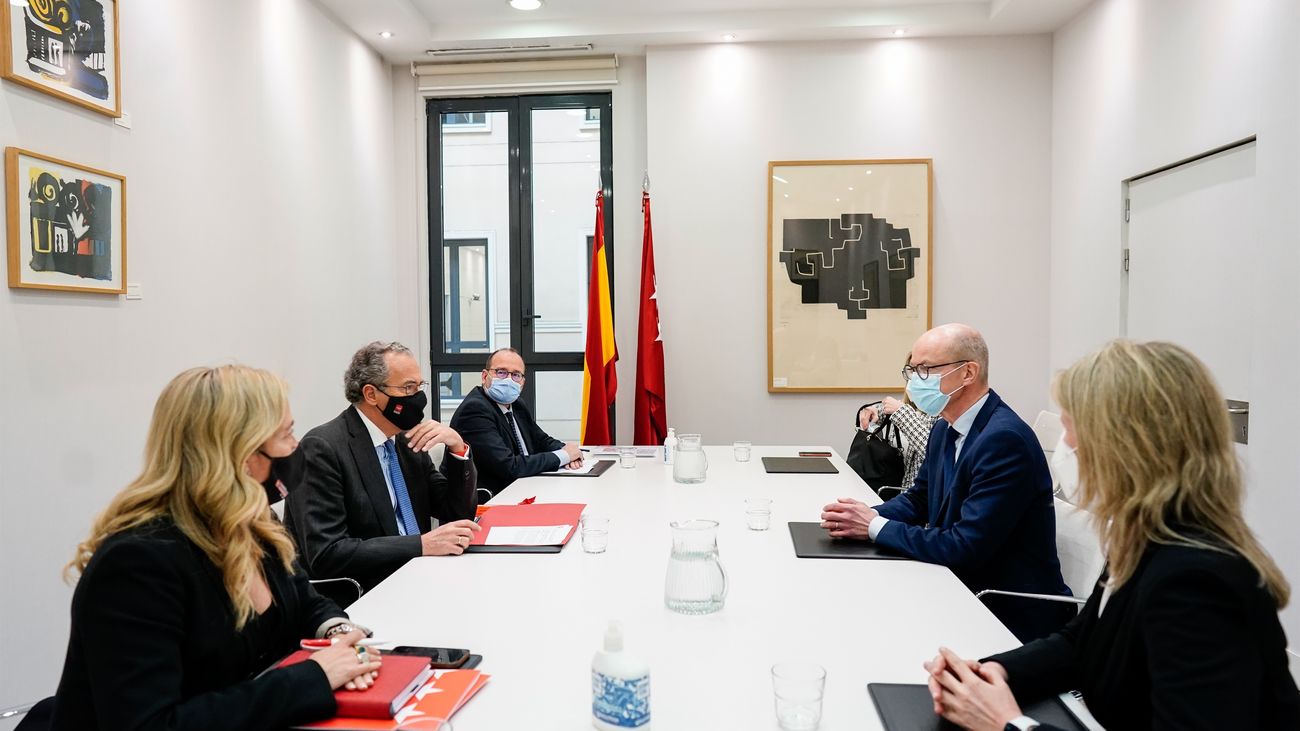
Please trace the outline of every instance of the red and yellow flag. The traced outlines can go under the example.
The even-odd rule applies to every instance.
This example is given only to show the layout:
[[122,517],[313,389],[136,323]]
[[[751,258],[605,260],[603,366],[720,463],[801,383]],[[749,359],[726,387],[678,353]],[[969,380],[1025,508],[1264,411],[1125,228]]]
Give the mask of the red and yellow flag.
[[582,408],[580,439],[583,444],[604,445],[613,443],[610,414],[617,389],[615,366],[618,356],[615,342],[609,274],[605,250],[604,196],[602,191],[596,194],[596,216],[594,242],[589,283],[587,332],[584,362]]

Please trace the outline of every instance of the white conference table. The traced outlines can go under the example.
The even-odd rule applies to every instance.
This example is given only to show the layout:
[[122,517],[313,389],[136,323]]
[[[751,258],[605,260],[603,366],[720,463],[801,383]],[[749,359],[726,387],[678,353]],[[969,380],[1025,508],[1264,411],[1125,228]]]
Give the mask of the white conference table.
[[[946,568],[909,561],[797,559],[786,522],[818,520],[821,506],[843,496],[874,504],[880,500],[838,456],[832,458],[838,475],[768,475],[762,467],[761,456],[794,456],[801,447],[754,447],[750,462],[734,462],[731,447],[707,447],[710,466],[705,483],[687,486],[673,482],[670,467],[655,459],[639,458],[635,470],[613,466],[599,478],[535,477],[517,481],[491,502],[510,505],[535,495],[538,502],[580,502],[611,520],[607,553],[584,554],[579,534],[558,554],[474,554],[414,559],[349,608],[352,617],[375,630],[377,638],[402,644],[465,647],[484,656],[481,669],[493,676],[488,685],[452,719],[456,731],[571,730],[590,729],[590,664],[611,618],[623,622],[626,649],[650,662],[653,728],[664,731],[777,729],[770,672],[773,663],[795,660],[817,662],[828,671],[820,731],[882,729],[866,688],[868,682],[925,682],[921,664],[943,644],[971,659],[1018,646],[1016,639]],[[719,550],[729,581],[725,608],[711,616],[683,616],[664,608],[663,589],[671,542],[670,520],[704,518],[719,520]],[[771,530],[759,532],[746,529],[743,498],[753,496],[773,498]]]

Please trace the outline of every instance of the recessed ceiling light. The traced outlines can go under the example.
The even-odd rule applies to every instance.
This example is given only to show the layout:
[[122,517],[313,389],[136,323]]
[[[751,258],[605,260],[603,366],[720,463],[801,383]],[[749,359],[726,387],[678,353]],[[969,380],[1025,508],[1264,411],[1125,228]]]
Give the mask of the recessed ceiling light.
[[384,39],[389,39],[393,37],[394,33],[390,31],[385,30],[380,32],[379,36]]
[[509,5],[513,8],[519,10],[535,10],[541,7],[542,3],[541,0],[509,0]]
[[893,31],[893,35],[897,37],[905,35],[907,31],[902,28],[898,28]]
[[727,33],[722,36],[722,39],[727,42],[731,42],[736,40],[736,35],[731,33]]

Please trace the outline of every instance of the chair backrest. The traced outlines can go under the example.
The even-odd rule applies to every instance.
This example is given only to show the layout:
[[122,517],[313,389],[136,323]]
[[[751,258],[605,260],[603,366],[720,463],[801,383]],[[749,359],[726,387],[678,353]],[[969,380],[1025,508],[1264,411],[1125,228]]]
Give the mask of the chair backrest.
[[1043,410],[1038,413],[1032,428],[1040,443],[1041,448],[1049,455],[1055,448],[1064,430],[1059,414]]
[[1054,502],[1057,536],[1057,550],[1063,578],[1075,597],[1086,598],[1091,594],[1104,567],[1104,559],[1098,537],[1092,525],[1091,514],[1087,511],[1058,498]]

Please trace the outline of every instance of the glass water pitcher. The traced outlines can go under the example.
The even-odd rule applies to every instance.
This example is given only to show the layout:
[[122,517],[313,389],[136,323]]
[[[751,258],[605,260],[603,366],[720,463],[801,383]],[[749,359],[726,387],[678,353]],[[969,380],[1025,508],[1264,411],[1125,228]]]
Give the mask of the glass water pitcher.
[[727,575],[720,561],[717,540],[718,521],[695,519],[669,523],[672,530],[672,547],[665,580],[665,604],[668,609],[682,614],[701,615],[717,612],[723,608],[727,592]]
[[707,456],[704,451],[700,434],[683,434],[678,436],[677,444],[675,448],[673,468],[673,479],[677,482],[687,484],[695,484],[704,482],[707,475],[708,463]]

